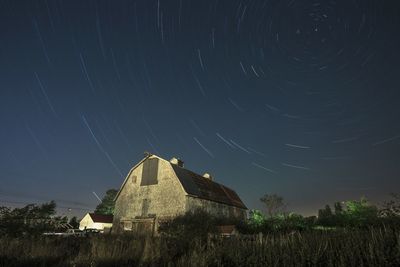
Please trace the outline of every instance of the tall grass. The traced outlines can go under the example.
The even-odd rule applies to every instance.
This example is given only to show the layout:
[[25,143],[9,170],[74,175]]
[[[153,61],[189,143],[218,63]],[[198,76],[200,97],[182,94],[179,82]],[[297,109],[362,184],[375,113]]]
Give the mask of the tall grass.
[[243,236],[235,238],[226,238],[212,237],[207,240],[193,240],[185,245],[180,245],[181,240],[162,237],[146,237],[103,235],[89,238],[31,237],[16,238],[0,237],[0,266],[400,266],[400,229],[386,228],[371,229],[357,230],[314,231],[298,233]]

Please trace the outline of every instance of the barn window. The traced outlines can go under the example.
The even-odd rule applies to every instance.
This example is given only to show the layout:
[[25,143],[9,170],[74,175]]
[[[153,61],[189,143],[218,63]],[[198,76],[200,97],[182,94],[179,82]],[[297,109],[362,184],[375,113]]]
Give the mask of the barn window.
[[132,176],[131,179],[132,183],[135,184],[136,184],[137,178],[137,176]]
[[156,158],[152,159],[149,159],[145,161],[144,160],[143,166],[141,184],[141,186],[153,185],[158,183],[157,177],[158,169],[158,159]]

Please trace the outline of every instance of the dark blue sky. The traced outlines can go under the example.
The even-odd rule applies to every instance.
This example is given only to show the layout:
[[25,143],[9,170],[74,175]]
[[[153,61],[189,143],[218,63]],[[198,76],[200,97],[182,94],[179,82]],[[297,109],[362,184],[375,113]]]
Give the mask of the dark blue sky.
[[290,210],[310,214],[327,203],[366,196],[378,203],[400,188],[399,62],[400,58],[400,4],[395,1],[362,0],[322,1],[287,0],[247,1],[151,1],[25,1],[1,0],[0,6],[0,200],[3,206],[55,199],[61,207],[60,212],[67,214],[67,206],[75,215],[98,204],[93,191],[101,197],[107,188],[118,188],[129,170],[148,151],[168,159],[175,156],[184,160],[187,168],[199,173],[210,172],[216,180],[236,190],[249,208],[260,208],[259,199],[264,193],[278,193],[288,201]]

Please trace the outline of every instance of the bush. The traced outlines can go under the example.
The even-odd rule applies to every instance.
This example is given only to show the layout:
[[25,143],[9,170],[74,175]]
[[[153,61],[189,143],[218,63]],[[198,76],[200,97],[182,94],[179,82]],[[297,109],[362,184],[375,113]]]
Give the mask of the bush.
[[193,212],[188,212],[183,215],[178,216],[171,220],[163,222],[160,222],[159,231],[160,234],[175,238],[184,239],[192,239],[197,238],[202,239],[207,238],[208,233],[216,233],[216,218],[212,216],[206,212],[202,210],[197,210]]
[[301,231],[310,230],[315,226],[316,220],[316,216],[310,217],[304,217],[301,215],[293,213],[286,214],[282,213],[271,217],[266,218],[261,212],[253,209],[250,213],[250,219],[246,222],[240,223],[236,226],[240,232],[244,234],[256,234],[261,232],[265,234],[279,232],[288,233],[286,232]]
[[199,243],[205,244],[209,234],[217,233],[217,219],[201,209],[192,212],[188,212],[173,219],[165,222],[160,222],[159,228],[158,230],[161,236],[166,238],[166,246],[169,255],[173,255],[180,256],[191,247]]

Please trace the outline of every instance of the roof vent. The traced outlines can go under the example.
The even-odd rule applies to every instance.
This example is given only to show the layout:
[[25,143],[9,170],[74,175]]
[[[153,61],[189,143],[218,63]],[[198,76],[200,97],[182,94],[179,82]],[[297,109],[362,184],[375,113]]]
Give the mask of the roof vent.
[[212,176],[208,173],[204,173],[203,176],[203,177],[212,181],[213,181],[213,180]]
[[181,160],[177,158],[173,157],[170,161],[170,163],[177,165],[180,167],[184,167],[184,162]]

